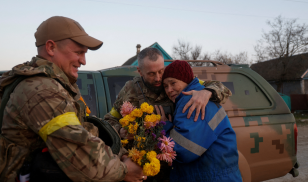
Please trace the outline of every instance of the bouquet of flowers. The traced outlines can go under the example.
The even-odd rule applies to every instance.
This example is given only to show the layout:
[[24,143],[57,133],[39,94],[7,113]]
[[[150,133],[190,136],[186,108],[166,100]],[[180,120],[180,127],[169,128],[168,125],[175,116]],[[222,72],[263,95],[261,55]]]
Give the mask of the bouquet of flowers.
[[[129,134],[134,134],[134,139],[132,143],[128,148],[129,153],[129,157],[143,168],[143,173],[148,176],[154,176],[158,174],[160,170],[160,161],[166,161],[170,166],[175,158],[176,154],[173,148],[175,143],[171,140],[173,139],[165,136],[166,134],[162,127],[167,123],[163,122],[160,115],[153,114],[154,107],[145,102],[138,108],[133,107],[131,103],[125,101],[121,107],[121,111],[120,112],[123,118],[119,121],[123,128],[127,130]],[[130,142],[126,139],[127,140],[121,140],[123,146],[127,145]]]

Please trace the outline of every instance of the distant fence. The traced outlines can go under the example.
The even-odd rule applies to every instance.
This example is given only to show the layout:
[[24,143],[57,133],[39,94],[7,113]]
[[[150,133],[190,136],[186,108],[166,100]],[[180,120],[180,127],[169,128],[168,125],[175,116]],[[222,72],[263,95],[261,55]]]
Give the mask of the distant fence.
[[292,109],[291,111],[293,112],[297,110],[308,110],[308,94],[292,94],[290,95],[291,99],[291,109]]

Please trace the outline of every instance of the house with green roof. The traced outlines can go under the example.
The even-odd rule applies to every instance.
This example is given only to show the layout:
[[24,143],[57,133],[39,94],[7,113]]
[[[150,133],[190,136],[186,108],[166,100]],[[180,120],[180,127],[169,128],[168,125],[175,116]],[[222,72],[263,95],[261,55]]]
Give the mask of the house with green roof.
[[[138,64],[138,62],[137,57],[141,47],[139,43],[136,47],[137,49],[137,54],[126,61],[122,66],[137,66]],[[156,48],[161,51],[162,54],[165,60],[173,60],[171,56],[156,42],[155,43],[147,47],[151,47]],[[164,62],[165,66],[169,65],[172,62]]]

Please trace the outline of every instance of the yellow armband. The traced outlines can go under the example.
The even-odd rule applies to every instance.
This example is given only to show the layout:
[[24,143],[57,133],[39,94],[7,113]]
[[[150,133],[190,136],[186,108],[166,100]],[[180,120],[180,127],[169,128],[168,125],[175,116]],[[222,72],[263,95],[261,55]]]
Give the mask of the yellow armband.
[[66,126],[69,125],[81,125],[79,120],[75,113],[76,112],[68,112],[54,118],[46,124],[39,130],[39,134],[44,141],[46,142],[47,138],[47,136],[61,128]]
[[118,113],[116,109],[112,108],[110,112],[111,115],[119,119],[123,117],[119,114],[121,113]]

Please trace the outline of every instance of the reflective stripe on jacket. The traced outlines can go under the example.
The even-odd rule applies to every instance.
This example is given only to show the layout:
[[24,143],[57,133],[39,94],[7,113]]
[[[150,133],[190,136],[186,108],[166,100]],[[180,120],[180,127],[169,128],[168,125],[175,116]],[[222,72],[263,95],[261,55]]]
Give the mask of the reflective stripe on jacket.
[[[180,94],[176,99],[176,106],[173,123],[168,123],[164,128],[169,131],[166,133],[176,142],[174,149],[177,154],[176,159],[173,164],[173,168],[171,171],[170,181],[182,181],[241,181],[241,175],[238,166],[238,157],[236,139],[236,135],[224,110],[221,106],[210,101],[205,108],[205,120],[201,120],[201,116],[200,114],[197,122],[193,121],[195,115],[195,111],[189,119],[187,119],[188,108],[185,113],[182,113],[184,105],[190,100],[191,96],[187,96]],[[198,90],[202,90],[204,87],[199,84],[198,79],[194,79],[183,91]]]

